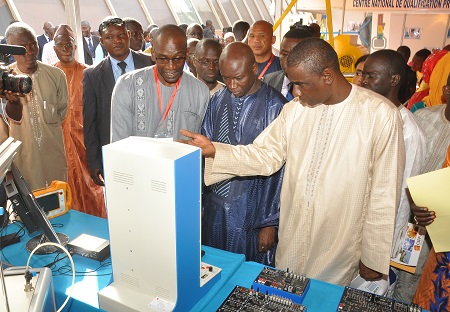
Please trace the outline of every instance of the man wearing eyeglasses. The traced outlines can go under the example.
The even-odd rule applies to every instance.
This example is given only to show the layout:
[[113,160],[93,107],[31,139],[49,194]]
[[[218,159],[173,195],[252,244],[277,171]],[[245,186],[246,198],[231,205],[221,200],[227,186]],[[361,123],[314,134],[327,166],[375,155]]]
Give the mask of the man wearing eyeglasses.
[[[202,239],[203,244],[233,252],[245,254],[248,261],[254,261],[273,266],[275,257],[277,229],[279,221],[279,205],[283,168],[269,177],[257,177],[234,178],[217,183],[205,188],[202,199],[203,204]],[[226,87],[215,93],[212,97],[205,116],[202,127],[202,133],[211,140],[233,145],[249,144],[278,116],[286,100],[278,91],[257,79],[258,66],[251,48],[242,42],[235,42],[226,46],[220,56],[219,65]]]
[[132,135],[137,136],[180,139],[184,138],[179,134],[179,130],[185,127],[199,131],[209,99],[209,91],[205,84],[189,74],[183,72],[183,68],[187,54],[187,40],[183,30],[176,25],[166,25],[161,27],[153,41],[152,57],[157,65],[132,72],[121,77],[114,89],[112,98],[111,137],[112,142],[128,137]]
[[222,47],[219,42],[213,39],[203,39],[197,44],[194,55],[194,65],[196,69],[198,79],[206,84],[210,91],[211,96],[217,91],[223,88],[225,85],[217,80],[220,78],[219,63],[219,58],[222,52]]
[[62,125],[64,138],[64,142],[68,167],[68,182],[72,192],[72,206],[77,210],[94,215],[106,218],[106,212],[103,192],[103,188],[95,184],[90,177],[89,171],[87,165],[84,141],[82,111],[82,99],[83,91],[82,87],[83,71],[88,66],[75,60],[75,55],[77,47],[72,29],[66,24],[59,25],[54,37],[54,50],[59,61],[55,65],[65,73],[69,93],[68,110],[66,118]]
[[90,174],[94,182],[98,185],[103,185],[102,146],[110,143],[111,117],[111,96],[117,80],[124,73],[148,66],[153,64],[151,57],[142,53],[137,53],[130,49],[130,33],[126,28],[125,24],[122,19],[114,16],[108,16],[101,23],[99,27],[100,39],[108,53],[107,57],[93,67],[89,67],[84,71],[83,86],[83,106],[84,140],[86,148],[86,155]]
[[29,25],[18,21],[7,28],[5,36],[8,44],[17,45],[26,48],[26,55],[15,55],[16,62],[9,67],[17,73],[29,76],[32,80],[32,90],[27,94],[12,101],[8,101],[4,112],[2,112],[4,118],[0,121],[0,143],[10,136],[22,142],[21,148],[15,158],[15,163],[32,190],[48,186],[54,180],[67,181],[67,165],[61,124],[65,118],[67,112],[68,92],[64,73],[59,69],[38,61],[39,48],[35,32]]

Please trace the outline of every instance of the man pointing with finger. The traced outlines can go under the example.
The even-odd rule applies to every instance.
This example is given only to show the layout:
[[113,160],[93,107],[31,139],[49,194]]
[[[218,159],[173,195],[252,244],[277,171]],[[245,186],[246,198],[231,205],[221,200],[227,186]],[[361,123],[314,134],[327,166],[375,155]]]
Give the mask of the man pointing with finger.
[[337,54],[329,44],[317,38],[306,38],[290,52],[287,62],[287,76],[292,83],[299,86],[299,97],[285,105],[281,113],[251,144],[234,146],[211,142],[199,134],[182,131],[182,135],[193,138],[187,143],[200,147],[205,157],[205,181],[207,185],[237,176],[271,175],[285,165],[285,169],[281,194],[279,238],[275,262],[276,267],[332,283],[348,285],[358,273],[367,280],[385,279],[388,274],[396,208],[398,206],[405,159],[401,117],[397,108],[389,101],[373,92],[350,84],[340,72]]

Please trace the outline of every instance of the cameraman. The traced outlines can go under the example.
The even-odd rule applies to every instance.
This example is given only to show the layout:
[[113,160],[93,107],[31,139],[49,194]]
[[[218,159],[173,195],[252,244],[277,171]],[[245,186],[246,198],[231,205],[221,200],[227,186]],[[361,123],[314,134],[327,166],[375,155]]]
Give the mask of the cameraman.
[[[5,35],[8,44],[25,47],[26,51],[25,55],[15,55],[16,63],[11,64],[10,69],[32,80],[30,91],[24,96],[6,92],[5,96],[8,100],[3,118],[0,122],[0,143],[10,136],[22,142],[21,147],[16,156],[14,161],[32,190],[45,187],[54,180],[67,181],[67,168],[61,122],[66,118],[68,97],[67,85],[64,73],[60,69],[38,61],[39,48],[34,30],[28,25],[22,22],[18,22],[10,25],[6,30]],[[3,76],[2,84],[4,89],[15,90],[10,88],[6,88],[6,80]]]

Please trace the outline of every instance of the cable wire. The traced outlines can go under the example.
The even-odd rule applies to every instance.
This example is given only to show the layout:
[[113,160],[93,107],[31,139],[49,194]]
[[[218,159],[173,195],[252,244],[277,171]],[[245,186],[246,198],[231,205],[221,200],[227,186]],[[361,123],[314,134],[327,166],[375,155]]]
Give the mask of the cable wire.
[[62,245],[51,242],[47,242],[40,244],[35,248],[33,249],[28,258],[26,266],[26,269],[30,268],[29,263],[34,253],[40,248],[46,246],[53,246],[58,248],[62,250],[68,257],[71,263],[73,275],[72,273],[72,284],[70,288],[69,294],[68,294],[66,299],[61,306],[57,311],[58,312],[63,311],[61,310],[65,307],[72,295],[73,290],[75,282],[75,268],[74,263],[72,257],[68,251]]

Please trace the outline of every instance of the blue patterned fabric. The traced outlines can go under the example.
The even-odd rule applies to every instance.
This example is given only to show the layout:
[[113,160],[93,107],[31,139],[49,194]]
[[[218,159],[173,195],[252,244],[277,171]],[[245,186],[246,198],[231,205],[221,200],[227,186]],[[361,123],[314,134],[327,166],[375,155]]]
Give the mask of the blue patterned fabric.
[[[258,235],[261,228],[271,226],[278,226],[279,218],[279,199],[284,168],[270,177],[239,177],[224,181],[205,188],[203,195],[202,244],[237,253],[245,253],[247,261],[253,261],[274,266],[276,245],[266,253],[258,253]],[[245,145],[251,143],[279,114],[286,100],[279,92],[262,82],[260,89],[255,93],[239,98],[235,97],[225,88],[215,93],[211,99],[202,126],[202,133],[213,141],[236,145],[241,144]]]

